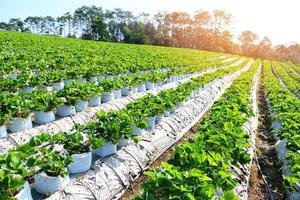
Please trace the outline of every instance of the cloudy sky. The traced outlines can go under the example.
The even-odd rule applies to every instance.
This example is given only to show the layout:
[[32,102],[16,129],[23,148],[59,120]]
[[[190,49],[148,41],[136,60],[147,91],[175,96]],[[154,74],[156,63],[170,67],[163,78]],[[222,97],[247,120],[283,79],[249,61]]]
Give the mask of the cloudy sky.
[[0,21],[8,21],[9,18],[17,17],[23,19],[30,15],[33,16],[35,15],[42,16],[50,15],[55,17],[69,11],[72,12],[77,8],[83,5],[93,5],[100,6],[106,9],[120,8],[131,11],[136,14],[143,12],[147,12],[151,14],[155,14],[159,11],[186,11],[192,13],[199,9],[202,9],[210,11],[216,9],[223,9],[233,14],[234,18],[232,27],[232,31],[237,35],[244,30],[251,30],[258,34],[261,38],[266,35],[270,37],[274,44],[295,42],[300,43],[300,2],[296,0],[211,0],[0,0]]

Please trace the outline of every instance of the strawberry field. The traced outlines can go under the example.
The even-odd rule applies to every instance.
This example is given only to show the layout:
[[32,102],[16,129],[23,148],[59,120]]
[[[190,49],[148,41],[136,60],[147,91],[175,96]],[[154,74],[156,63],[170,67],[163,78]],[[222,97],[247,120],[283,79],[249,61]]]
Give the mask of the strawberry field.
[[[259,116],[260,107],[257,98],[257,93],[261,91],[268,106],[267,111],[270,115],[272,136],[275,140],[276,154],[281,166],[280,171],[286,198],[294,200],[300,199],[300,67],[290,62],[287,63],[243,57],[237,55],[189,49],[89,41],[31,34],[0,31],[0,200],[17,199],[21,200],[46,199],[122,199],[122,196],[139,177],[144,176],[148,179],[142,182],[130,198],[135,200],[176,199],[226,199],[248,199],[248,190],[252,172],[251,167],[256,158],[257,139],[256,135],[261,123]],[[150,167],[167,150],[171,150],[170,158],[163,160],[157,167]],[[185,134],[196,127],[198,128],[186,139]],[[259,86],[263,86],[264,90],[260,91]]]

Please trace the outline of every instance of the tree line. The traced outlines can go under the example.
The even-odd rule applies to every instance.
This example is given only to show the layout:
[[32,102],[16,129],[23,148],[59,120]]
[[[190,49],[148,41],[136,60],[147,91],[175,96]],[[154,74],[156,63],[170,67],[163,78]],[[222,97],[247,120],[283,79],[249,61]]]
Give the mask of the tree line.
[[241,33],[238,38],[238,42],[234,41],[233,34],[229,31],[232,24],[233,15],[222,10],[215,10],[211,12],[203,10],[198,10],[192,15],[186,12],[158,12],[154,17],[146,13],[135,15],[131,12],[117,8],[113,10],[104,10],[100,7],[92,6],[82,6],[73,13],[68,12],[61,16],[55,18],[51,16],[30,16],[23,20],[18,18],[11,18],[8,23],[4,22],[0,22],[0,29],[21,32],[29,32],[39,34],[55,35],[65,37],[71,37],[101,41],[118,42],[138,44],[146,44],[190,48],[238,54],[255,57],[280,60],[285,61],[291,61],[295,63],[300,63],[300,45],[296,43],[288,45],[279,45],[273,46],[271,40],[266,36],[261,39],[253,32],[248,30]]

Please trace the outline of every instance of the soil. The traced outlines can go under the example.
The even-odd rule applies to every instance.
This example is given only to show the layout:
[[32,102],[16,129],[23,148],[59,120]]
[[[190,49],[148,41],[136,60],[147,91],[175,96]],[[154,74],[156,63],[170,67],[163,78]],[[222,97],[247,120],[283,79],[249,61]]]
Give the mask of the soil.
[[[193,139],[195,131],[196,133],[201,123],[201,120],[197,122],[195,126],[191,128],[188,132],[184,134],[184,136],[173,145],[166,151],[156,160],[150,165],[149,169],[152,169],[161,165],[161,163],[167,161],[171,158],[173,150],[175,147],[184,142],[186,142],[192,139]],[[148,178],[146,175],[142,174],[141,176],[130,185],[122,196],[119,200],[131,200],[141,192],[140,189],[140,185],[148,179]]]
[[250,182],[248,190],[248,200],[282,200],[287,199],[287,195],[282,183],[283,183],[281,168],[281,164],[277,157],[275,146],[276,140],[272,132],[272,124],[271,117],[267,105],[264,92],[265,90],[263,82],[264,78],[263,73],[260,77],[258,92],[258,102],[259,120],[259,124],[256,139],[256,153],[253,164],[251,169],[251,173]]

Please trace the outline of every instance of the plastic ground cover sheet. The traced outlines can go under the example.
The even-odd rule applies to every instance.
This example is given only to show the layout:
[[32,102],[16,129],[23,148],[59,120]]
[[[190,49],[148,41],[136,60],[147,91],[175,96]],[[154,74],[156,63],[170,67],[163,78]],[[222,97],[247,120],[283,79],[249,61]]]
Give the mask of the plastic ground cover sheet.
[[251,146],[247,149],[248,154],[250,154],[251,162],[248,163],[244,165],[239,164],[239,168],[237,167],[232,166],[233,169],[232,174],[235,179],[240,183],[234,190],[237,195],[239,195],[240,199],[243,200],[247,200],[248,198],[248,190],[250,177],[251,167],[254,155],[255,155],[255,142],[256,134],[258,126],[258,115],[257,94],[257,90],[258,86],[259,76],[261,70],[261,66],[260,66],[254,78],[251,93],[251,105],[253,110],[254,116],[251,117],[242,127],[244,131],[250,135],[250,142]]
[[158,157],[166,150],[182,137],[184,133],[194,126],[213,104],[224,92],[231,84],[233,80],[250,67],[251,63],[250,62],[247,66],[236,72],[215,80],[211,83],[206,85],[202,90],[200,94],[186,101],[181,108],[176,111],[175,115],[163,119],[163,121],[155,127],[154,131],[145,133],[138,144],[132,142],[122,149],[118,150],[116,154],[105,159],[96,161],[93,166],[93,169],[88,171],[86,174],[78,178],[71,180],[70,184],[67,185],[63,191],[56,192],[47,199],[52,200],[72,199],[76,200],[89,199],[108,200],[120,198],[128,186]]
[[[280,139],[276,134],[275,136],[277,140],[277,141],[275,145],[277,156],[279,160],[283,163],[282,172],[283,175],[285,176],[289,176],[291,173],[289,169],[288,162],[286,159],[287,153],[286,143],[286,139]],[[287,191],[288,196],[290,200],[299,200],[300,198],[300,183],[296,185],[296,187],[298,191],[291,192]],[[291,95],[293,95],[295,98],[300,99],[295,94],[288,89],[286,85],[275,70],[274,70],[273,66],[272,68],[273,72],[275,76],[279,81],[282,86],[283,87],[288,91],[289,91]],[[275,120],[273,121],[272,122],[272,129],[276,130],[276,131],[280,130],[281,126],[281,122],[279,120]],[[272,109],[269,99],[266,97],[265,97],[267,102],[268,108],[272,116],[276,116],[278,113],[273,112]]]

